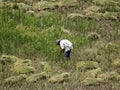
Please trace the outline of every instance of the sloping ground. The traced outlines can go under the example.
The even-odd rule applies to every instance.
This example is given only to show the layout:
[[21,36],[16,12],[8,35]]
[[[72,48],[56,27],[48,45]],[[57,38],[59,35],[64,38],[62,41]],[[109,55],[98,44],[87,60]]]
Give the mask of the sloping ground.
[[[7,68],[11,71],[11,73],[16,74],[22,74],[35,72],[35,68],[31,66],[33,65],[32,64],[31,60],[24,59],[26,60],[18,58],[14,56],[2,55],[1,60],[0,60],[3,65],[7,65],[7,63],[10,67],[11,68]],[[4,67],[6,68],[8,67]],[[14,62],[13,63],[13,61],[14,61]]]
[[[94,90],[119,90],[120,84],[120,41],[119,43],[120,37],[120,27],[119,23],[120,19],[120,2],[116,0],[80,0],[82,1],[76,0],[45,0],[41,1],[35,0],[34,2],[31,0],[16,0],[16,2],[12,1],[13,2],[6,2],[4,3],[0,1],[0,16],[1,14],[0,20],[1,24],[0,35],[0,52],[1,56],[0,63],[0,90],[15,90],[19,88],[23,90],[34,90],[38,89],[43,90]],[[74,49],[71,56],[71,60],[65,61],[62,57],[64,56],[59,56],[58,53],[59,49],[54,45],[54,40],[60,38],[67,38],[71,40],[74,45]],[[1,55],[4,53],[11,54],[17,56],[5,55]]]
[[[36,15],[37,16],[41,16],[41,15],[43,12],[44,10],[45,12],[43,15],[49,11],[57,9],[67,8],[71,7],[75,7],[77,8],[76,6],[78,5],[78,1],[76,0],[66,0],[68,1],[64,0],[57,0],[52,2],[50,1],[35,1],[37,2],[29,1],[16,1],[16,4],[14,1],[13,3],[9,2],[3,3],[2,1],[0,6],[1,8],[5,6],[3,5],[7,5],[13,8],[14,9],[21,9],[25,11],[30,14]],[[91,0],[91,3],[95,4],[94,5],[83,9],[82,12],[83,13],[77,13],[71,14],[72,12],[69,14],[71,15],[68,14],[69,17],[77,17],[75,16],[79,17],[78,16],[82,18],[87,18],[102,19],[102,18],[106,19],[110,19],[117,20],[119,16],[120,6],[118,2],[113,0],[101,0],[103,1],[95,0]],[[90,2],[89,0],[88,2]],[[26,3],[27,2],[29,3]]]
[[[74,75],[74,73],[67,72],[63,72],[60,74],[53,75],[54,70],[51,70],[50,72],[50,67],[48,63],[46,62],[41,62],[41,71],[39,71],[32,65],[31,60],[25,60],[18,58],[14,56],[4,55],[2,55],[0,60],[1,64],[2,67],[7,71],[11,70],[10,71],[12,74],[12,76],[10,75],[4,78],[0,78],[4,80],[3,81],[2,83],[9,84],[13,84],[17,82],[23,82],[23,81],[27,83],[32,83],[37,82],[43,80],[45,80],[46,83],[48,79],[49,84],[50,83],[58,83],[69,82],[73,79]],[[80,61],[75,63],[77,63],[77,64],[73,66],[76,66],[76,69],[74,71],[76,75],[79,76],[79,73],[81,73],[81,76],[78,78],[80,79],[80,83],[84,85],[96,85],[104,83],[107,83],[108,80],[114,81],[118,81],[120,80],[119,76],[120,76],[117,72],[113,71],[109,72],[105,72],[100,68],[98,63],[94,61]],[[120,60],[116,60],[112,62],[111,63],[111,67],[114,67],[115,70],[119,66],[118,61]],[[8,64],[10,67],[9,69],[7,66]],[[0,72],[4,73],[6,72],[2,71]],[[42,73],[37,73],[37,72],[41,72]],[[49,73],[48,71],[49,69]]]
[[[4,55],[2,55],[0,60],[1,64],[1,67],[4,69],[6,69],[6,71],[9,71],[10,69],[11,75],[10,74],[4,79],[3,77],[3,83],[8,84],[13,84],[17,82],[22,82],[20,81],[26,80],[26,82],[31,83],[33,83],[44,79],[51,78],[48,81],[52,83],[63,82],[69,80],[69,78],[70,74],[66,72],[66,73],[59,74],[54,76],[51,76],[51,74],[49,74],[55,70],[52,71],[50,65],[46,62],[39,62],[41,63],[40,68],[41,66],[41,71],[39,71],[32,65],[31,60],[23,59],[18,58],[14,56]],[[5,73],[3,69],[3,71],[1,69],[0,73],[1,71],[4,74]],[[10,68],[6,67],[9,66],[10,66]],[[13,61],[15,62],[12,62]],[[41,73],[38,73],[39,72]]]

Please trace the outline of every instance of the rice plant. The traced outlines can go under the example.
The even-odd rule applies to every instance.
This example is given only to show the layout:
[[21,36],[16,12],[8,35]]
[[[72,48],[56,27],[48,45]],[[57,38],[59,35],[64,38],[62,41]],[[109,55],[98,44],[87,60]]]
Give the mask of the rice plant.
[[[118,64],[117,68],[111,66],[114,59],[115,60],[119,60],[120,56],[120,51],[119,53],[120,47],[119,39],[120,34],[119,29],[120,29],[118,12],[119,10],[119,4],[115,7],[108,4],[106,6],[99,4],[99,0],[97,3],[92,2],[98,0],[80,1],[76,4],[69,5],[68,6],[66,2],[65,5],[59,5],[52,9],[50,7],[42,11],[46,12],[47,10],[47,14],[43,15],[42,16],[41,11],[34,10],[31,6],[36,4],[40,0],[31,1],[25,0],[25,2],[22,0],[14,0],[16,1],[10,0],[11,1],[5,0],[0,8],[0,55],[4,54],[11,55],[26,59],[31,59],[33,65],[37,71],[33,73],[42,72],[42,69],[40,65],[41,61],[45,61],[50,63],[52,69],[48,76],[52,76],[56,74],[60,74],[64,72],[71,72],[70,78],[69,76],[70,81],[62,83],[51,84],[46,80],[41,80],[33,83],[29,83],[22,81],[16,83],[12,85],[7,85],[3,83],[4,79],[15,74],[10,72],[11,65],[3,65],[0,59],[0,90],[14,90],[18,89],[27,90],[27,89],[32,90],[39,90],[37,89],[46,90],[88,90],[101,90],[105,89],[109,90],[112,89],[117,90],[120,86],[119,81],[108,81],[104,83],[108,84],[101,84],[105,82],[100,79],[100,83],[99,86],[86,86],[82,85],[81,81],[82,79],[84,83],[88,83],[87,81],[94,80],[89,82],[93,84],[99,78],[97,77],[93,78],[83,80],[83,78],[81,79],[81,73],[80,69],[76,70],[76,63],[83,61],[87,61],[91,62],[96,61],[95,63],[99,64],[97,68],[101,68],[100,69],[102,73],[106,72],[110,72],[114,70],[119,74],[119,69]],[[64,58],[64,54],[59,55],[60,48],[55,44],[55,39],[64,39],[64,38],[70,40],[73,44],[74,49],[71,54],[71,58],[68,62]],[[86,9],[88,6],[98,5],[103,8],[98,13],[100,13],[100,19],[81,17],[83,11],[82,9]],[[108,17],[104,17],[104,12],[115,12],[117,13],[114,20]],[[68,17],[67,15],[71,13],[78,13],[78,11],[81,16],[77,17]],[[27,8],[23,9],[19,8],[19,3],[22,3],[26,4]],[[49,1],[53,3],[56,2],[60,4],[60,0],[46,0],[45,2]],[[95,38],[93,34],[90,33],[94,33],[99,36],[96,40]],[[33,14],[28,14],[27,11],[32,11]],[[83,68],[88,67],[83,64],[81,67]],[[84,3],[82,6],[79,6],[81,2]],[[117,0],[113,3],[117,5]],[[116,75],[117,80],[120,78]],[[94,71],[94,67],[92,69],[91,71]],[[73,0],[76,2],[77,0]],[[29,76],[30,74],[26,74]]]

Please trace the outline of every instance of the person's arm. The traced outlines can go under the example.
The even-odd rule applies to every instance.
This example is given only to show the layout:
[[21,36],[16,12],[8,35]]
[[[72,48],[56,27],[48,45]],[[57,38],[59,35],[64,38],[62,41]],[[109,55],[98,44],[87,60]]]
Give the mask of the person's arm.
[[60,49],[61,47],[60,51],[60,55],[62,52],[63,54],[65,49],[63,43],[60,43]]
[[60,44],[60,48],[61,48],[60,52],[63,53],[65,49],[63,44]]
[[59,53],[59,56],[61,56],[61,55],[64,51],[64,49],[61,49]]
[[64,48],[63,50],[62,48],[60,52],[63,53],[64,52]]

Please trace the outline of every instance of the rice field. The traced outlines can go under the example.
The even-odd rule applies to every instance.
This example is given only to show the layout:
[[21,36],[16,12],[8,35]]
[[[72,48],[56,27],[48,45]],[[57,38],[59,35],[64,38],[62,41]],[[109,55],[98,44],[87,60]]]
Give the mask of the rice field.
[[[57,73],[70,72],[70,79],[68,82],[58,83],[49,83],[49,80],[39,80],[33,83],[29,83],[24,81],[17,82],[13,84],[9,83],[3,83],[5,78],[15,75],[8,69],[12,67],[9,64],[5,65],[0,64],[0,90],[119,90],[120,84],[120,80],[113,80],[115,76],[113,74],[109,76],[110,80],[107,78],[106,82],[102,83],[102,81],[97,85],[83,85],[81,82],[84,78],[83,71],[80,70],[82,66],[77,70],[76,67],[76,63],[83,61],[96,61],[100,66],[96,68],[101,68],[102,73],[116,71],[120,76],[120,66],[119,62],[120,56],[120,19],[119,15],[120,11],[120,7],[119,0],[113,0],[109,3],[107,2],[104,7],[104,0],[102,3],[97,0],[69,0],[61,2],[65,5],[60,5],[59,0],[51,1],[51,0],[43,2],[37,6],[37,0],[34,1],[30,0],[18,0],[12,1],[5,0],[0,2],[0,58],[3,54],[8,55],[13,55],[20,58],[24,59],[28,59],[32,61],[32,65],[34,66],[39,74],[42,70],[41,66],[41,62],[45,61],[50,65],[52,69],[49,75],[52,76]],[[59,55],[60,48],[55,44],[56,39],[69,39],[73,44],[74,48],[71,54],[71,59],[68,61],[65,60],[63,54]],[[101,6],[96,10],[91,9],[88,8],[92,6]],[[82,69],[88,68],[89,64]],[[94,83],[97,81],[92,79]],[[21,6],[19,6],[19,3],[22,3]],[[82,83],[87,82],[86,80]],[[67,1],[70,3],[68,5]]]

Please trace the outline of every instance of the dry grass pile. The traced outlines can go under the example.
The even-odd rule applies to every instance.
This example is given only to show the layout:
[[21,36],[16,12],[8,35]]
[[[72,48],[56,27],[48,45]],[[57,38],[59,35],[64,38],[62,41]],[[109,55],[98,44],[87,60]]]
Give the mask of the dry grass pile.
[[69,80],[70,76],[70,73],[66,72],[65,73],[53,75],[49,80],[50,83],[61,83]]
[[114,59],[116,60],[112,60],[111,65],[111,66],[115,68],[119,68],[120,66],[120,59]]
[[113,0],[92,0],[93,3],[100,5],[118,5],[118,2],[117,2]]
[[76,1],[78,0],[60,0],[59,5],[61,7],[71,7],[76,6],[78,2]]
[[83,14],[77,13],[71,13],[67,14],[67,17],[70,18],[79,18],[77,17],[83,18],[85,16]]
[[98,6],[94,6],[96,5],[88,7],[87,8],[83,10],[83,13],[84,17],[88,18],[93,19],[93,18],[99,20],[100,19],[104,19],[102,18],[112,20],[117,20],[118,14],[118,13],[120,10],[120,6],[118,2],[113,0],[92,0],[93,3],[97,5]]
[[45,72],[41,72],[41,73],[34,74],[26,78],[26,81],[30,83],[34,82],[45,79],[50,76]]
[[[32,64],[31,60],[25,59],[21,59],[11,55],[2,55],[0,60],[3,66],[4,65],[8,63],[10,67],[7,69],[10,69],[11,70],[13,74],[19,74],[28,73],[35,72],[35,70],[36,72],[35,67],[32,66]],[[7,68],[7,66],[3,67],[6,68]]]
[[77,2],[77,0],[61,0],[59,1],[52,2],[48,1],[50,2],[46,1],[40,1],[36,3],[33,4],[33,10],[38,11],[44,10],[53,9],[60,7],[65,7],[76,6]]
[[89,11],[93,12],[97,12],[100,11],[101,7],[95,6],[91,6],[82,11],[85,13],[88,13]]
[[84,86],[88,86],[95,85],[93,86],[102,84],[107,83],[111,80],[112,81],[119,81],[120,80],[120,76],[117,72],[113,71],[112,72],[108,72],[102,73],[104,72],[100,69],[102,68],[98,68],[96,69],[88,70],[83,73],[84,72],[81,73],[79,79],[81,84],[86,85]]
[[87,49],[82,49],[80,53],[80,59],[82,60],[93,61],[97,62],[101,62],[101,55],[98,49],[96,48],[85,48]]
[[91,6],[83,10],[83,13],[84,17],[89,18],[94,18],[98,19],[102,14],[99,12],[101,9],[101,7],[95,6]]
[[44,72],[51,72],[52,71],[51,66],[47,63],[49,62],[41,62],[40,65],[41,63],[41,67]]
[[106,81],[109,80],[118,80],[118,73],[114,71],[110,72],[106,72],[102,74],[98,75],[98,78],[101,78]]
[[32,8],[28,5],[22,2],[16,4],[14,4],[13,8],[16,7],[17,7],[22,10],[26,10],[25,11],[30,9]]
[[[99,5],[101,6],[95,6],[96,5],[88,7],[85,9],[83,9],[82,14],[78,13],[73,13],[67,16],[69,17],[73,17],[71,18],[75,17],[88,18],[93,19],[93,18],[98,20],[99,19],[103,18],[108,19],[112,19],[117,20],[118,14],[118,13],[120,10],[120,4],[119,6],[118,2],[111,0],[113,1],[107,0],[92,0],[93,4],[94,3]],[[12,2],[11,5],[9,1],[9,3],[5,3],[7,4],[11,7],[13,8],[17,8],[16,7],[22,10],[24,10],[28,13],[29,10],[30,13],[29,14],[31,14],[30,10],[31,12],[32,10],[32,15],[39,16],[41,16],[40,10],[41,11],[51,10],[64,7],[73,7],[77,6],[78,2],[77,0],[63,0],[47,1],[38,1],[34,2],[31,0],[19,0],[15,2],[18,2],[14,4]],[[104,7],[100,7],[102,6],[101,5],[104,5]],[[1,4],[0,6],[2,7],[3,5]],[[114,12],[115,11],[117,12]],[[104,12],[106,13],[103,13]]]
[[48,9],[54,9],[55,7],[56,5],[57,7],[57,3],[55,2],[51,2],[43,1],[39,1],[41,2],[34,3],[33,8],[33,10],[37,11],[36,10],[38,11]]
[[26,60],[22,60],[16,61],[13,65],[13,67],[11,67],[11,70],[16,74],[31,73],[32,73],[36,71],[35,67],[32,66],[32,64],[31,60],[30,60],[24,59]]
[[113,6],[109,5],[107,7],[107,5],[103,7],[99,6],[94,6],[96,5],[88,7],[84,9],[83,9],[82,13],[74,13],[68,14],[68,17],[73,18],[77,17],[78,18],[83,18],[94,19],[98,20],[102,19],[111,20],[117,20],[118,18],[118,14],[120,10],[120,6],[118,5]]
[[87,77],[96,78],[101,72],[102,74],[102,72],[101,68],[96,68],[98,69],[89,70],[84,73],[84,76]]
[[81,84],[88,86],[92,85],[96,86],[94,85],[98,85],[105,82],[104,81],[102,78],[88,78],[84,79],[82,82],[81,80]]
[[80,61],[78,62],[77,62],[76,66],[77,70],[84,71],[90,69],[100,68],[99,67],[99,66],[98,62],[90,61]]
[[12,0],[11,1],[11,2],[24,3],[28,4],[32,4],[33,0],[14,0],[16,1]]
[[4,83],[9,84],[13,84],[21,81],[27,78],[27,75],[23,74],[19,74],[21,75],[17,75],[9,77],[4,80]]
[[111,12],[105,11],[107,12],[103,13],[102,17],[103,15],[103,18],[110,20],[108,19],[113,20],[117,20],[118,14],[117,12]]
[[[55,63],[54,69],[50,66],[48,62],[35,62],[33,61],[35,65],[30,61],[32,60],[25,59],[21,59],[11,55],[2,55],[0,59],[0,65],[4,65],[4,67],[0,67],[0,72],[2,77],[0,82],[1,84],[3,78],[5,83],[9,83],[7,84],[19,82],[26,79],[26,82],[33,83],[44,79],[43,84],[35,84],[41,87],[45,86],[45,89],[52,86],[46,85],[46,83],[60,83],[68,81],[73,79],[73,82],[68,83],[66,89],[68,89],[69,85],[73,84],[75,79],[77,80],[73,86],[71,86],[73,89],[74,85],[78,88],[79,82],[77,82],[79,79],[81,84],[86,85],[98,85],[106,82],[111,84],[111,81],[116,81],[120,80],[120,76],[117,70],[120,66],[120,61],[119,57],[120,53],[120,45],[116,43],[108,43],[106,46],[107,40],[104,42],[101,41],[108,38],[105,36],[104,32],[110,32],[110,37],[111,35],[110,41],[117,42],[118,38],[118,34],[116,34],[119,27],[116,23],[118,19],[118,13],[120,10],[120,5],[117,1],[113,0],[80,0],[82,1],[76,0],[34,0],[36,1],[30,0],[14,0],[18,3],[5,3],[7,6],[4,7],[3,3],[0,0],[0,8],[5,7],[1,10],[1,18],[8,20],[10,22],[2,22],[3,28],[2,26],[1,33],[4,29],[6,30],[10,28],[16,30],[19,34],[15,39],[15,44],[13,38],[15,33],[4,33],[3,36],[9,35],[9,39],[2,38],[3,41],[0,43],[1,47],[1,53],[5,52],[6,53],[13,53],[19,55],[27,56],[30,58],[40,58],[45,56],[45,60],[49,59],[50,61]],[[63,63],[57,63],[51,59],[58,60],[58,59],[62,60],[61,55],[59,58],[56,53],[57,53],[57,48],[55,48],[51,42],[58,37],[63,38],[67,36],[74,41],[74,44],[76,49],[76,53],[73,53],[73,56],[69,62],[59,61]],[[20,22],[18,22],[23,24],[17,24],[15,29],[15,24],[13,18],[17,18],[15,17],[20,17]],[[58,73],[60,68],[63,73],[63,69],[68,71],[62,74]],[[22,47],[19,47],[19,41],[24,41],[21,43],[24,43]],[[16,50],[10,50],[14,45],[19,48],[13,48]],[[69,72],[77,73],[76,77],[74,77],[74,74],[70,74]],[[94,32],[90,32],[87,36],[85,32],[89,32],[89,30]],[[58,70],[57,65],[60,66],[62,64],[63,68],[61,66]],[[78,60],[80,55],[80,61],[71,61],[74,60]],[[36,73],[36,70],[40,70],[40,73]],[[34,17],[35,15],[38,16],[45,16],[43,17]],[[54,48],[48,49],[49,45]],[[86,3],[78,8],[78,4],[80,5]],[[76,63],[76,68],[74,67],[73,63]],[[21,36],[20,40],[16,39],[20,36]],[[109,68],[109,62],[112,67]],[[4,64],[10,64],[10,67]],[[66,18],[66,14],[68,14],[68,18]],[[11,42],[7,43],[9,40],[10,38]],[[4,68],[9,70],[1,70]],[[101,71],[106,69],[106,72]],[[47,44],[46,41],[50,41]],[[31,47],[25,47],[29,45]],[[84,48],[81,48],[83,44]],[[6,47],[3,50],[2,47]],[[112,72],[108,71],[112,69]],[[36,68],[33,66],[37,65]],[[88,3],[90,1],[93,3]],[[6,16],[3,18],[4,14]],[[62,30],[62,35],[60,34]],[[105,37],[100,37],[103,35]],[[10,36],[13,34],[13,37]],[[9,9],[11,10],[9,13]],[[55,12],[54,14],[51,12]],[[7,28],[4,26],[8,26]],[[88,48],[93,47],[95,48]],[[117,72],[113,71],[116,70]],[[101,33],[101,35],[98,34]],[[62,84],[59,85],[62,86]],[[50,74],[50,79],[49,77]]]
[[21,59],[11,55],[2,55],[0,59],[1,63],[6,64],[7,63],[11,64]]

